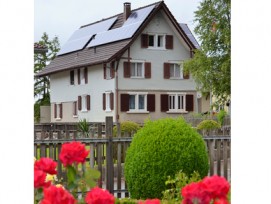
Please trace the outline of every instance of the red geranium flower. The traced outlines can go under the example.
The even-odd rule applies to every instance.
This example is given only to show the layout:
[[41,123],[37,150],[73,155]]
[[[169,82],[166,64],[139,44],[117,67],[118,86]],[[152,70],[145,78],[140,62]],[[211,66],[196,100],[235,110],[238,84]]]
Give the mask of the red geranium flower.
[[61,187],[57,187],[52,185],[48,188],[44,188],[43,191],[44,197],[42,201],[41,200],[41,204],[75,204],[76,202],[75,198],[66,190]]
[[88,204],[114,204],[115,199],[113,195],[112,195],[106,190],[102,189],[98,187],[94,187],[96,188],[92,188],[87,194],[85,198],[85,202]]
[[44,171],[40,170],[34,169],[34,188],[46,188],[50,186],[51,184],[51,182],[50,181],[46,182],[46,173]]
[[213,199],[217,198],[222,199],[226,199],[228,193],[230,188],[230,186],[228,182],[224,177],[220,177],[220,176],[215,175],[211,177],[205,177],[202,182],[204,183],[206,187],[205,191],[206,191],[210,194]]
[[215,200],[214,204],[228,204],[230,203],[226,200],[228,199],[223,199],[225,198],[221,199]]
[[158,199],[148,199],[144,201],[139,201],[139,203],[137,204],[160,204],[160,200]]
[[50,158],[42,158],[39,160],[35,161],[34,168],[34,169],[39,170],[45,171],[44,172],[52,175],[57,174],[56,168],[57,166],[57,162],[54,161]]
[[84,163],[87,156],[88,156],[89,152],[89,151],[85,149],[85,145],[79,142],[70,142],[72,143],[67,143],[63,144],[61,149],[60,156],[59,155],[60,160],[66,168],[67,165],[71,165],[74,163]]

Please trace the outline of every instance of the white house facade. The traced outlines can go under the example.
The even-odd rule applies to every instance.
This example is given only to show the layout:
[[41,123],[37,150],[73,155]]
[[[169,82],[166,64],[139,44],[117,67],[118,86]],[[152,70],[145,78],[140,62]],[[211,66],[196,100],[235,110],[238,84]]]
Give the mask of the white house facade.
[[51,122],[77,122],[81,119],[85,119],[90,122],[104,122],[105,116],[113,116],[113,122],[130,120],[141,123],[146,119],[157,119],[163,117],[176,117],[193,113],[209,111],[209,98],[200,97],[196,89],[196,85],[191,75],[184,73],[182,69],[184,60],[191,58],[193,54],[193,50],[199,47],[186,24],[178,24],[163,1],[133,10],[131,10],[131,4],[125,3],[123,13],[92,24],[81,27],[73,36],[88,32],[88,41],[81,38],[71,37],[72,40],[67,42],[54,60],[42,71],[36,76],[41,77],[50,75],[51,103]]

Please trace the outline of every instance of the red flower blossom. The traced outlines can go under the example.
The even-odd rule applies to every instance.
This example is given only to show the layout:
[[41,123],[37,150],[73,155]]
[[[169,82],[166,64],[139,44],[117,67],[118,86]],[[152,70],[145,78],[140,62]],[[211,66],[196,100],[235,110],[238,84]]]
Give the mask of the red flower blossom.
[[230,186],[228,182],[224,177],[220,177],[220,176],[215,175],[211,177],[205,177],[202,182],[205,184],[205,191],[207,191],[213,199],[217,198],[222,199],[226,199],[228,193],[230,188]]
[[41,204],[75,204],[76,202],[75,198],[67,191],[61,187],[57,187],[52,185],[48,188],[44,188],[43,191],[44,197],[42,201],[41,200]]
[[54,161],[50,158],[42,158],[39,160],[35,161],[34,168],[34,169],[39,170],[45,171],[44,172],[52,175],[57,174],[56,168],[57,166],[57,162]]
[[34,169],[34,188],[46,188],[50,186],[51,184],[51,182],[50,181],[46,182],[45,179],[46,181],[46,173],[44,171],[40,170]]
[[225,198],[221,199],[215,200],[214,204],[228,204],[230,203],[226,200],[228,199],[223,199]]
[[205,190],[205,184],[201,182],[197,182],[197,183],[194,182],[190,184],[185,186],[181,191],[182,195],[184,198],[182,202],[182,204],[192,204],[197,200],[199,204],[209,204],[211,200],[211,198],[209,194]]
[[139,203],[137,204],[160,204],[160,200],[158,199],[148,199],[144,201],[139,201]]
[[115,200],[114,196],[110,194],[107,190],[102,189],[98,187],[94,187],[96,188],[92,188],[87,194],[85,198],[85,202],[88,204],[114,204]]
[[60,160],[66,168],[67,165],[71,165],[74,163],[84,163],[87,156],[88,156],[89,153],[90,152],[85,149],[85,145],[79,142],[70,142],[72,143],[67,143],[63,144],[61,149],[60,156],[59,155]]

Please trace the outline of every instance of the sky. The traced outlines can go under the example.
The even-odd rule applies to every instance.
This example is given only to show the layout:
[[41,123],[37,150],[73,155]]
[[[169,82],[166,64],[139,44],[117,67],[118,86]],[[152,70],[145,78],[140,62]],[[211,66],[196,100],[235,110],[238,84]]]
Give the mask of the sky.
[[[159,0],[146,0],[142,1],[138,0],[132,0],[128,1],[122,0],[101,0],[99,1],[87,0],[36,0],[34,2],[34,41],[36,42],[40,40],[43,33],[46,32],[51,40],[54,36],[58,36],[61,47],[67,41],[74,31],[78,29],[80,26],[88,24],[123,12],[123,2],[130,2],[132,10],[144,6],[157,2]],[[189,24],[188,25],[192,32],[195,26],[194,19],[194,13],[202,0],[164,0],[165,3],[178,22]]]

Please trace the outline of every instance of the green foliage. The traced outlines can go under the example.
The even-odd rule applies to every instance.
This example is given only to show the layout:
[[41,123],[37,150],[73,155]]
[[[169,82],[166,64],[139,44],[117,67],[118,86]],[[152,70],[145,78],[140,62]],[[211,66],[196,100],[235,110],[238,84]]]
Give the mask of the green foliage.
[[180,171],[174,176],[176,177],[173,178],[169,176],[168,177],[167,181],[165,183],[167,187],[167,190],[163,191],[163,199],[168,200],[182,201],[182,197],[180,192],[183,187],[193,182],[197,182],[201,180],[201,178],[198,172],[194,171],[190,176],[190,177],[185,174],[184,172]]
[[[125,121],[121,123],[120,124],[121,134],[123,135],[124,132],[126,132],[130,134],[131,135],[132,133],[136,133],[140,128],[139,124],[136,123],[132,121]],[[117,135],[117,128],[118,127],[114,126],[113,131],[113,136],[116,137]]]
[[220,125],[222,126],[224,122],[224,120],[227,114],[227,112],[223,110],[219,110],[221,111],[217,114],[217,118]]
[[167,176],[173,176],[180,170],[190,176],[194,171],[198,171],[201,178],[207,175],[209,167],[208,162],[208,157],[205,143],[201,136],[182,118],[165,118],[154,121],[146,121],[143,128],[140,129],[134,136],[126,155],[124,172],[131,198],[141,199],[152,198],[162,198],[162,193],[166,188],[165,181],[167,180]]
[[201,50],[196,50],[193,59],[190,59],[184,63],[184,70],[185,72],[189,71],[192,75],[196,82],[199,90],[203,92],[211,92],[217,99],[219,104],[223,104],[227,101],[231,94],[231,4],[229,0],[205,0],[199,3],[200,5],[195,13],[195,17],[194,21],[196,26],[194,31],[199,38],[201,46]]
[[219,123],[213,120],[204,120],[200,122],[197,127],[198,130],[211,130],[216,129],[221,127]]
[[138,200],[127,198],[123,198],[121,199],[117,199],[115,200],[115,204],[138,204]]
[[84,118],[85,119],[80,119],[77,126],[78,130],[82,133],[84,137],[89,137],[89,125],[88,121]]
[[[45,32],[38,43],[41,45],[45,45],[48,49],[48,52],[44,53],[34,53],[34,74],[38,73],[40,71],[46,67],[56,56],[57,52],[60,50],[60,46],[59,41],[57,37],[55,37],[51,40],[49,40],[49,37]],[[34,111],[34,115],[35,121],[39,122],[40,116],[40,111],[39,106],[44,105],[50,105],[50,81],[48,76],[36,78],[34,78],[34,97],[38,97],[38,98],[35,103]]]

